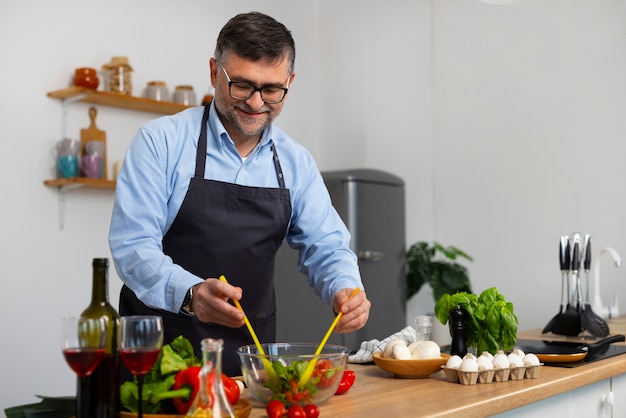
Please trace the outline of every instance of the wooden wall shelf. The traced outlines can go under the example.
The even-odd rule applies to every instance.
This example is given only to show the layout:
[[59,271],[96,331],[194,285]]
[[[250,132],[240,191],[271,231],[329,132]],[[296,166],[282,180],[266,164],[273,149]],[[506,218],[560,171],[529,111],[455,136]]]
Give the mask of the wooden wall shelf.
[[143,111],[164,114],[173,114],[181,111],[189,107],[184,105],[172,102],[157,101],[150,99],[94,90],[80,87],[71,87],[60,90],[53,91],[47,93],[48,97],[59,99],[71,99],[78,101],[115,107],[139,111]]
[[83,187],[103,189],[115,189],[116,182],[114,181],[100,179],[86,178],[82,178],[63,178],[47,180],[44,181],[44,185],[49,186],[53,186],[67,189]]

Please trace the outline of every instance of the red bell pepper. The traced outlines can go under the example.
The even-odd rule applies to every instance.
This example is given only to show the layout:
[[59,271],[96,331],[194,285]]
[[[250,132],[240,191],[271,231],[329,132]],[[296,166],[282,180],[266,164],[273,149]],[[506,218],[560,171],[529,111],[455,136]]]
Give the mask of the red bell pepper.
[[[200,385],[200,366],[192,366],[180,371],[176,374],[174,382],[171,388],[168,392],[163,392],[158,395],[158,400],[167,399],[171,399],[174,406],[179,414],[186,414],[190,408],[198,392]],[[232,406],[238,402],[240,395],[240,390],[235,380],[225,375],[222,375],[222,380],[225,393],[228,401]],[[210,388],[213,384],[214,380],[213,372],[207,379]]]
[[187,387],[189,391],[186,397],[182,396],[178,397],[172,399],[173,404],[179,414],[186,414],[194,400],[197,394],[199,387],[199,375],[201,368],[200,366],[191,366],[186,369],[179,371],[176,376],[174,383],[172,386],[172,390],[179,390]]
[[[227,400],[232,406],[238,402],[240,395],[240,389],[235,380],[223,374],[222,375],[222,383]],[[214,375],[215,374],[211,373],[208,378],[209,387],[214,384]]]

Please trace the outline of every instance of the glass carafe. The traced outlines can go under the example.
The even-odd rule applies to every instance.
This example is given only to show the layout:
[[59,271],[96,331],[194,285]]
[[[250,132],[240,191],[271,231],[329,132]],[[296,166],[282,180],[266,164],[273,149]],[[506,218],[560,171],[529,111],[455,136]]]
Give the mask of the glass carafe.
[[226,396],[223,385],[221,373],[221,361],[223,346],[223,339],[216,339],[207,338],[202,340],[201,345],[203,360],[203,364],[200,373],[200,387],[195,399],[186,415],[188,417],[209,417],[213,418],[230,417],[235,418],[236,416]]

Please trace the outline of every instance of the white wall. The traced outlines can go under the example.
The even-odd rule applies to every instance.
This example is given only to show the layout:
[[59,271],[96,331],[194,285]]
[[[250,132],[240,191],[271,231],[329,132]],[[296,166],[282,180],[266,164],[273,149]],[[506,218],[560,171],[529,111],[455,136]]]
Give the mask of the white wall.
[[[192,84],[200,97],[209,81],[207,66],[219,28],[235,13],[257,9],[272,14],[292,29],[297,43],[296,80],[278,124],[312,151],[322,170],[361,167],[384,169],[405,178],[407,197],[407,243],[433,239],[458,246],[476,258],[468,267],[476,292],[495,285],[514,303],[523,329],[542,327],[558,309],[560,280],[557,261],[558,236],[578,230],[592,233],[596,251],[607,244],[626,254],[623,216],[626,203],[622,190],[626,99],[626,14],[620,0],[527,0],[526,4],[508,7],[492,6],[469,0],[319,1],[298,3],[297,10],[288,0],[258,2],[137,0],[86,1],[4,0],[0,2],[0,50],[3,54],[0,84],[0,165],[4,196],[0,209],[0,322],[3,375],[12,381],[3,386],[0,408],[35,401],[34,394],[67,395],[74,391],[74,377],[62,359],[57,339],[60,316],[79,313],[89,301],[92,257],[109,256],[107,236],[113,192],[98,190],[76,190],[66,194],[64,230],[58,230],[59,195],[55,189],[44,187],[42,181],[53,176],[52,146],[61,136],[61,102],[45,97],[46,92],[67,86],[74,67],[102,65],[114,55],[127,55],[135,69],[135,95],[149,80],[164,79],[169,85]],[[98,106],[97,126],[107,132],[109,161],[120,159],[137,126],[156,115]],[[606,303],[613,290],[626,299],[625,273],[602,261],[602,286]],[[67,133],[75,138],[88,124],[87,105],[77,104],[70,108]],[[411,302],[408,316],[433,309],[430,297],[423,293]],[[120,282],[111,270],[110,298],[116,306]]]
[[[434,92],[437,129],[434,151],[435,202],[435,237],[442,242],[456,244],[476,258],[470,270],[477,292],[495,284],[515,305],[522,329],[543,327],[558,310],[561,278],[557,253],[559,235],[578,231],[592,234],[594,254],[607,244],[626,256],[624,180],[626,176],[625,154],[626,114],[626,12],[620,0],[528,1],[517,6],[499,7],[474,2],[446,0],[434,2],[433,43]],[[626,298],[626,271],[613,268],[608,258],[602,261],[601,277],[605,304],[615,289],[622,299]]]

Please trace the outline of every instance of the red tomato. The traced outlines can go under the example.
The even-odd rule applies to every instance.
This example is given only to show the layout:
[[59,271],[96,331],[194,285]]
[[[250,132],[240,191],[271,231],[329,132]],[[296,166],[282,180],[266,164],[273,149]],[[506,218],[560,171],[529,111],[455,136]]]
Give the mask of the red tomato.
[[316,364],[312,376],[314,378],[318,378],[319,380],[317,384],[317,388],[324,388],[332,386],[334,379],[336,375],[336,369],[332,368],[332,363],[328,360],[319,360]]
[[344,370],[343,376],[341,381],[334,395],[340,395],[345,393],[351,388],[355,381],[356,376],[354,370]]
[[319,409],[316,405],[313,404],[309,404],[304,407],[305,415],[306,413],[306,418],[318,418],[320,414],[320,410]]
[[285,405],[281,401],[277,400],[271,400],[266,406],[266,412],[269,418],[280,418],[284,416],[287,412]]
[[306,418],[307,416],[303,407],[299,405],[292,405],[288,410],[288,418]]

